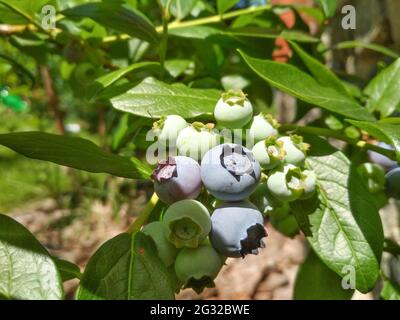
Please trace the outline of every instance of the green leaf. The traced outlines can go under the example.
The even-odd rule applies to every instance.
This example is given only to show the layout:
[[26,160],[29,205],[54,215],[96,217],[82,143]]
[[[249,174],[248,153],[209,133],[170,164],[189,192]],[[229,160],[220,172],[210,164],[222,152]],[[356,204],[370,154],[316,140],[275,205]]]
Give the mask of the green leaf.
[[185,59],[173,59],[169,60],[165,60],[165,67],[169,74],[174,78],[178,77],[184,73],[188,68],[192,62],[191,60]]
[[380,294],[383,299],[386,300],[400,300],[400,286],[392,281],[388,280],[384,280],[384,285]]
[[338,4],[338,1],[336,0],[316,0],[319,5],[322,9],[326,17],[329,18],[334,16],[336,12]]
[[54,262],[46,250],[26,228],[8,216],[0,214],[0,297],[8,299],[47,300],[58,300],[63,298],[63,289],[61,279]]
[[56,265],[61,277],[63,282],[73,279],[77,278],[80,279],[82,275],[78,266],[73,263],[53,256],[52,258]]
[[62,12],[65,16],[72,18],[90,18],[105,26],[120,32],[126,33],[133,37],[141,39],[151,43],[157,43],[159,39],[156,29],[150,21],[143,14],[136,10],[127,8],[118,3],[106,2],[108,3],[101,2],[99,3],[89,3],[68,9]]
[[121,111],[130,113],[145,117],[157,118],[171,114],[179,115],[185,118],[192,118],[206,114],[212,114],[216,103],[219,98],[219,91],[212,89],[193,89],[180,84],[174,85],[170,85],[151,78],[147,78],[138,85],[124,94],[111,99],[112,106]]
[[333,88],[337,91],[346,96],[351,97],[341,81],[334,73],[318,60],[311,56],[298,45],[294,42],[290,41],[290,43],[295,52],[297,53],[307,68],[316,80],[322,85],[328,87]]
[[371,112],[375,111],[379,111],[382,117],[386,117],[392,114],[400,103],[400,92],[399,88],[400,76],[400,57],[395,62],[388,67],[377,75],[376,77],[372,79],[364,90],[364,94],[368,97],[367,104],[367,109]]
[[102,76],[95,80],[94,84],[89,88],[89,92],[88,97],[95,98],[98,94],[111,85],[120,79],[127,74],[135,70],[144,69],[151,69],[157,71],[161,70],[160,64],[156,62],[139,62],[117,70]]
[[99,248],[89,261],[82,278],[77,295],[77,299],[82,300],[117,300],[174,299],[174,292],[168,271],[157,255],[155,246],[150,238],[140,232],[133,235],[125,233],[119,235],[108,241]]
[[240,0],[217,0],[217,5],[218,13],[221,14],[227,11],[233,7]]
[[377,52],[396,59],[400,57],[400,55],[384,46],[372,43],[369,43],[357,40],[353,40],[355,41],[344,41],[339,43],[334,46],[334,49],[344,49],[363,48]]
[[332,112],[346,116],[353,119],[370,120],[374,119],[367,111],[354,100],[332,88],[321,84],[308,74],[293,66],[288,64],[274,62],[270,60],[265,60],[253,58],[240,51],[239,51],[245,61],[252,70],[271,85],[304,101],[326,109]]
[[325,265],[312,250],[310,250],[305,260],[299,269],[296,278],[294,290],[294,300],[350,300],[355,290],[348,289],[348,290],[342,288],[342,278],[339,276]]
[[397,160],[400,164],[400,124],[394,124],[383,122],[371,122],[351,120],[346,121],[350,123],[367,132],[376,138],[393,146],[397,156]]
[[0,134],[0,144],[5,146],[27,157],[42,160],[53,162],[57,164],[95,173],[108,173],[117,176],[135,179],[146,179],[150,176],[151,170],[137,159],[124,157],[108,153],[104,151],[92,142],[86,139],[50,134],[42,132],[21,132],[19,133]]
[[373,289],[379,274],[379,267],[384,241],[381,221],[374,200],[370,197],[365,185],[359,182],[360,178],[357,171],[343,153],[334,149],[326,143],[323,148],[311,149],[316,155],[309,156],[306,161],[307,167],[314,171],[317,177],[318,185],[318,196],[312,199],[293,203],[294,212],[300,227],[306,236],[313,249],[324,263],[339,275],[344,276],[348,274],[347,268],[352,267],[355,275],[355,285],[358,290],[365,293]]
[[171,29],[169,31],[169,35],[177,37],[182,38],[196,39],[203,40],[211,36],[212,35],[220,34],[221,30],[218,29],[213,27],[207,26],[190,26],[190,27]]

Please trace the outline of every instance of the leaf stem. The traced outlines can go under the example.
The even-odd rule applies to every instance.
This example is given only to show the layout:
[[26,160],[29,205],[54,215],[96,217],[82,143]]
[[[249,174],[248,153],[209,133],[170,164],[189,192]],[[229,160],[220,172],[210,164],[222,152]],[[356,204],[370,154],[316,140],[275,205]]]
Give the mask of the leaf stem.
[[280,126],[279,130],[282,132],[295,131],[301,133],[307,133],[319,136],[329,137],[346,142],[349,144],[365,150],[370,150],[381,154],[393,160],[396,160],[396,155],[394,151],[383,148],[373,144],[368,143],[362,140],[353,139],[337,131],[329,129],[317,127],[307,126],[302,126],[287,124]]
[[127,231],[128,233],[133,234],[139,231],[140,231],[141,227],[145,224],[153,210],[157,204],[159,199],[157,195],[154,192],[153,194],[146,206],[142,212],[138,217],[129,227]]

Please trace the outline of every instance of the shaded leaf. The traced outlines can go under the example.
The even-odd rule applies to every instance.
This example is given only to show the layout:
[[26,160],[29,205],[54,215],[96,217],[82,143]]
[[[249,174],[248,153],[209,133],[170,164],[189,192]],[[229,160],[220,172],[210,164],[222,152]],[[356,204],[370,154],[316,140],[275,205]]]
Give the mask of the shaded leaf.
[[77,294],[77,299],[82,300],[115,300],[174,299],[174,291],[172,282],[168,271],[157,255],[155,246],[150,238],[140,232],[133,235],[124,233],[117,236],[103,244],[90,259],[83,275]]
[[0,134],[0,144],[5,146],[27,157],[42,160],[53,162],[57,164],[95,173],[108,173],[117,176],[135,179],[146,179],[151,175],[151,170],[137,159],[124,157],[105,152],[91,141],[80,138],[57,135],[41,132],[22,132],[18,133]]
[[300,267],[297,274],[294,289],[294,300],[350,300],[355,290],[347,290],[342,288],[342,278],[326,266],[311,249],[305,260]]
[[336,12],[338,4],[338,1],[336,0],[316,0],[316,1],[322,9],[326,17],[329,18],[334,16]]
[[90,18],[102,25],[120,32],[126,33],[133,37],[141,39],[151,43],[157,43],[159,39],[156,29],[148,19],[143,14],[136,10],[127,8],[116,2],[97,2],[95,3],[88,3],[65,10],[61,13],[66,16],[72,18]]
[[217,9],[219,14],[221,14],[227,11],[233,7],[234,7],[237,2],[239,2],[239,0],[217,0]]
[[52,258],[56,265],[61,277],[63,282],[73,279],[77,278],[80,279],[81,277],[81,273],[79,267],[73,263],[56,257]]
[[359,48],[363,48],[377,52],[393,58],[399,58],[400,55],[384,46],[373,43],[369,43],[357,40],[353,40],[355,41],[344,41],[339,43],[334,46],[334,49],[348,49]]

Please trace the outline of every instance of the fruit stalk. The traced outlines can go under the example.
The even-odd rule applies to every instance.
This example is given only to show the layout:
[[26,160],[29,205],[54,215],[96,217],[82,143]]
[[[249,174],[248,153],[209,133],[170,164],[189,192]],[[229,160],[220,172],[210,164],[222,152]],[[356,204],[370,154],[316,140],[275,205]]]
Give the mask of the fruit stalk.
[[157,195],[154,192],[148,203],[142,212],[137,218],[129,227],[127,231],[127,233],[133,234],[139,231],[140,231],[141,227],[145,224],[150,215],[157,204],[159,199]]

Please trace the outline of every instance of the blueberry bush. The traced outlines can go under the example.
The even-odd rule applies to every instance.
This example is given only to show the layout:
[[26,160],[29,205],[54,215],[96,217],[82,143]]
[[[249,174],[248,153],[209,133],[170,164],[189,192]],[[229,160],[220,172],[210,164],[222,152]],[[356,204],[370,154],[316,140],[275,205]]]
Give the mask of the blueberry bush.
[[[76,299],[173,299],[182,288],[191,288],[197,292],[214,285],[214,280],[230,258],[246,259],[247,255],[268,249],[268,226],[291,238],[302,233],[309,244],[308,255],[298,271],[294,293],[294,299],[350,299],[355,290],[365,293],[381,287],[382,299],[400,299],[400,285],[380,268],[383,251],[398,257],[400,246],[385,238],[379,211],[391,199],[400,200],[400,120],[400,59],[397,53],[375,44],[367,47],[384,55],[377,75],[363,84],[328,67],[326,60],[333,48],[326,45],[322,37],[331,17],[339,13],[338,1],[318,0],[313,7],[271,4],[267,1],[149,0],[90,1],[72,0],[0,0],[0,117],[5,119],[0,136],[0,145],[26,157],[68,167],[71,174],[79,172],[102,173],[117,181],[136,180],[154,190],[144,209],[125,232],[107,241],[94,253],[82,273],[76,265],[51,255],[25,227],[5,214],[0,215],[0,297],[6,299],[64,299],[63,281],[79,278]],[[280,110],[275,97],[280,95],[294,97],[296,102],[288,116]],[[297,18],[290,29],[279,16],[288,10]],[[289,48],[285,56],[277,58],[276,46],[279,41]],[[311,32],[304,15],[315,21],[318,31]],[[72,120],[87,125],[81,130],[70,124]],[[354,41],[353,47],[364,45]]]

